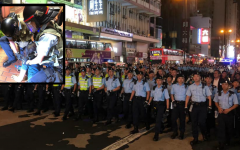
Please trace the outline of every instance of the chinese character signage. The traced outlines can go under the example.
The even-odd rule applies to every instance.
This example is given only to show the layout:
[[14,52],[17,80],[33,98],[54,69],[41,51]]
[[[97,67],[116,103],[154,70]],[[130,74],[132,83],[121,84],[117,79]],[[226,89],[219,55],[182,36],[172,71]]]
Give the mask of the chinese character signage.
[[209,44],[210,40],[209,35],[209,29],[203,28],[201,28],[200,36],[199,34],[201,41],[200,39],[201,43],[202,44]]
[[66,5],[65,8],[66,6],[66,14],[65,12],[66,21],[67,21],[79,24],[81,22],[83,22],[83,14],[81,9],[74,8]]
[[93,22],[106,21],[107,19],[107,0],[88,0],[87,3],[87,22]]
[[90,0],[89,5],[89,15],[102,15],[103,13],[103,0]]

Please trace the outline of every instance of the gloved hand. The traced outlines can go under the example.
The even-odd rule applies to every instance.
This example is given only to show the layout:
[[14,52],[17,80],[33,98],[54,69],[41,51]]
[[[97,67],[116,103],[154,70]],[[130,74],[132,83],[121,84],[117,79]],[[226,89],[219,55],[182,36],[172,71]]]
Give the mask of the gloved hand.
[[88,96],[88,100],[91,100],[92,98],[92,94],[89,93]]
[[50,91],[46,90],[46,94],[49,95],[50,93]]
[[75,97],[75,92],[72,92],[71,96],[72,98]]
[[167,116],[169,116],[169,109],[166,109],[165,114]]
[[122,94],[119,94],[119,98],[122,98]]
[[94,89],[92,90],[93,94],[98,90],[96,89]]
[[210,105],[208,108],[208,112],[209,114],[212,113],[212,107]]
[[22,59],[22,55],[19,53],[15,53],[16,56],[18,60],[21,60]]
[[131,108],[132,104],[132,100],[129,100],[129,105]]
[[145,100],[144,104],[144,108],[148,108],[150,105],[147,100],[146,102]]
[[185,114],[188,114],[188,108],[186,106],[185,108],[184,111],[185,109]]

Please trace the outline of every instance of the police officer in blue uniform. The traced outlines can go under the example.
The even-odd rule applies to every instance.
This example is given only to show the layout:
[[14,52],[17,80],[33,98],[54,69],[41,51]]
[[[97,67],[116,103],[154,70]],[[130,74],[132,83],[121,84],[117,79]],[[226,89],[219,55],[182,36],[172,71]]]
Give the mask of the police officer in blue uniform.
[[149,71],[149,76],[148,83],[151,91],[153,88],[156,84],[156,82],[154,78],[154,73],[151,69],[151,71]]
[[172,109],[172,123],[173,133],[171,137],[173,139],[175,139],[176,136],[178,136],[178,131],[177,120],[179,117],[180,123],[180,129],[179,127],[180,133],[180,137],[178,138],[182,139],[184,138],[185,126],[185,118],[186,118],[184,106],[185,106],[185,102],[187,89],[187,85],[185,84],[184,83],[184,76],[183,74],[179,74],[177,78],[177,83],[173,85],[171,91]]
[[[215,105],[212,105],[212,110],[214,111],[211,111],[211,112],[207,114],[207,118],[206,122],[207,126],[207,135],[209,138],[210,134],[210,130],[211,128],[215,128],[215,112],[214,114],[215,109]],[[212,76],[209,74],[207,74],[205,78],[206,85],[208,86],[212,94],[211,97],[212,104],[213,103],[213,99],[215,95],[217,92],[217,87],[212,84]],[[209,99],[207,99],[207,104],[209,101]]]
[[14,86],[15,85],[9,84],[2,84],[1,87],[2,92],[3,90],[5,105],[4,103],[4,107],[0,110],[5,111],[3,110],[8,110],[8,109],[12,104],[11,97],[11,93],[15,93],[13,92]]
[[133,79],[133,70],[129,70],[128,73],[128,78],[124,80],[123,84],[122,85],[122,89],[121,94],[123,97],[123,108],[124,118],[127,118],[127,123],[126,127],[127,129],[131,128],[132,120],[133,120],[132,115],[132,101],[129,101],[129,100],[131,96],[131,92],[132,94],[134,84],[136,81],[137,80]]
[[114,70],[113,68],[109,68],[108,71],[109,77],[106,78],[105,85],[105,90],[107,97],[107,105],[108,103],[107,112],[107,123],[106,121],[105,125],[111,124],[111,120],[114,115],[117,116],[115,109],[115,105],[116,107],[118,93],[117,93],[120,89],[120,83],[118,78],[114,76]]
[[26,87],[26,92],[24,96],[24,98],[27,102],[28,100],[28,103],[29,107],[27,112],[33,112],[34,110],[34,92],[35,84],[27,84]]
[[219,146],[218,149],[220,150],[224,150],[225,148],[225,144],[230,145],[230,141],[233,133],[233,126],[234,114],[233,110],[237,108],[238,106],[238,101],[237,97],[235,93],[229,90],[229,83],[227,80],[223,80],[221,81],[222,91],[217,91],[219,92],[215,95],[214,100],[215,104],[218,110],[218,133]]
[[65,82],[66,83],[62,85],[61,89],[62,93],[64,88],[64,93],[66,101],[66,107],[63,118],[61,119],[63,120],[67,120],[67,117],[69,113],[70,110],[72,116],[73,114],[74,116],[74,112],[72,104],[72,98],[77,88],[77,84],[75,76],[69,74],[71,74],[71,69],[72,68],[68,67],[66,69]]
[[[141,114],[141,117],[144,119],[146,127],[146,130],[149,130],[150,128],[149,121],[147,117],[147,113],[144,107],[145,102],[148,101],[149,101],[150,94],[150,90],[149,85],[144,79],[143,81],[143,72],[141,71],[139,71],[137,77],[138,79],[134,84],[133,90],[129,101],[132,101],[133,99],[133,120],[134,130],[129,133],[133,134],[138,133],[139,117],[140,119],[139,114]],[[135,98],[134,96],[135,94]]]
[[88,111],[90,116],[92,115],[91,111],[90,100],[87,98],[90,96],[91,92],[91,88],[90,87],[92,86],[91,77],[90,79],[87,75],[86,77],[86,70],[87,69],[83,68],[79,71],[81,71],[81,75],[79,75],[78,90],[79,88],[80,95],[79,93],[78,108],[78,114],[76,118],[74,119],[77,120],[81,119],[82,113],[83,115],[83,110],[84,106],[86,107]]
[[155,134],[153,140],[156,141],[158,141],[159,137],[159,133],[161,132],[161,126],[163,125],[162,120],[164,114],[165,108],[166,110],[166,116],[170,115],[169,114],[169,94],[167,88],[162,85],[163,81],[162,77],[160,76],[159,75],[156,79],[156,81],[157,85],[155,86],[154,87],[152,91],[151,90],[151,95],[150,99],[148,103],[149,106],[151,102],[153,99],[153,107],[155,107],[157,112],[156,113],[156,117]]
[[[187,113],[188,109],[188,103],[191,95],[192,97],[192,102],[189,111],[191,112],[192,126],[193,141],[190,142],[191,145],[194,145],[198,143],[198,126],[200,127],[204,142],[205,141],[207,141],[207,137],[206,122],[208,109],[209,111],[212,109],[211,98],[211,94],[212,94],[208,86],[201,82],[201,77],[199,73],[197,72],[195,72],[193,77],[194,83],[191,85],[189,87],[186,94],[185,109],[185,113]],[[209,103],[207,105],[206,101],[206,97],[207,98],[209,99]]]

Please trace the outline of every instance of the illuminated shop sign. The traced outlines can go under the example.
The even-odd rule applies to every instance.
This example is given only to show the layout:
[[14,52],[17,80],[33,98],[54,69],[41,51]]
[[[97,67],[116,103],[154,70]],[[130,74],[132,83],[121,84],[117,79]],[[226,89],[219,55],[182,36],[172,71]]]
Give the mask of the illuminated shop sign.
[[209,44],[210,42],[210,40],[209,35],[210,37],[209,33],[209,29],[205,28],[201,28],[199,29],[198,30],[198,44]]
[[102,28],[101,27],[101,32],[115,35],[126,37],[132,38],[134,36],[132,35],[134,34],[130,33],[127,32],[114,29]]
[[102,15],[103,13],[103,0],[90,0],[89,5],[89,15]]

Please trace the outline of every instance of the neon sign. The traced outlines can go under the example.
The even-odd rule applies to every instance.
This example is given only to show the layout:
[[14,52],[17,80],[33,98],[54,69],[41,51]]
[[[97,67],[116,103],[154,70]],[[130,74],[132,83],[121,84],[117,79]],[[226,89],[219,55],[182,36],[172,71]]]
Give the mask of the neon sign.
[[209,29],[207,29],[201,28],[201,35],[200,33],[201,40],[201,44],[209,44]]
[[103,13],[103,0],[90,0],[89,7],[89,15],[102,15]]

